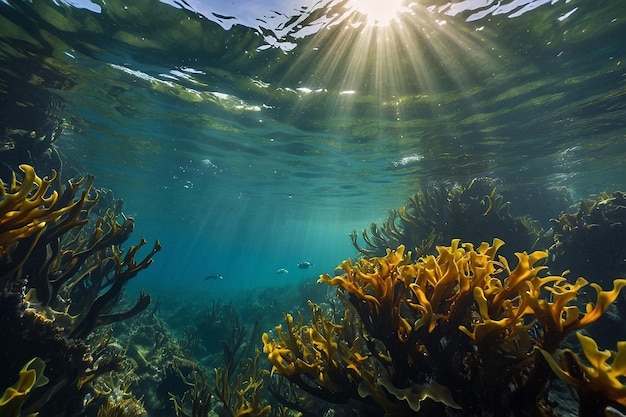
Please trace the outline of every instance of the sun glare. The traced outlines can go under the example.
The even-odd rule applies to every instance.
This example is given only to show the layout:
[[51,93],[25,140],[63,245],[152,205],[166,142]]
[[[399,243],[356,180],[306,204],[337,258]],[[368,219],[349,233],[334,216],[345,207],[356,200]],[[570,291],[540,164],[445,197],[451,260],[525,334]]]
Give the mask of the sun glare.
[[349,5],[341,1],[339,12],[329,11],[329,23],[307,40],[307,46],[285,74],[285,84],[294,88],[301,98],[291,109],[294,115],[305,115],[309,109],[318,109],[321,102],[326,110],[335,120],[343,120],[349,125],[353,112],[360,113],[363,103],[376,103],[382,115],[401,122],[416,112],[417,107],[430,103],[439,91],[447,91],[454,86],[462,89],[471,84],[473,75],[466,68],[489,71],[498,65],[491,54],[488,33],[458,20],[452,23],[452,18],[414,0],[350,0]]
[[387,26],[403,12],[406,8],[403,6],[404,0],[354,0],[354,10],[362,14],[366,17],[368,25],[379,26]]

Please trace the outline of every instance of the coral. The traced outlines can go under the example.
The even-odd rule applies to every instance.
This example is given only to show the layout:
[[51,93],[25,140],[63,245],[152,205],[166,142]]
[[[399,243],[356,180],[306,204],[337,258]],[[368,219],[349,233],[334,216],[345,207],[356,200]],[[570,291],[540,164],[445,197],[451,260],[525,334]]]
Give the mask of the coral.
[[577,389],[580,400],[579,417],[601,415],[609,405],[626,407],[626,385],[622,382],[626,376],[626,341],[617,342],[617,352],[611,352],[607,350],[600,351],[595,340],[580,333],[576,334],[585,357],[589,365],[584,364],[580,357],[570,349],[557,350],[553,356],[542,348],[541,352],[557,376]]
[[461,408],[469,415],[547,415],[543,402],[550,369],[535,348],[540,347],[551,354],[568,334],[597,320],[613,301],[626,284],[626,280],[616,280],[613,291],[603,291],[595,284],[591,285],[597,292],[596,302],[587,304],[584,314],[571,302],[588,283],[583,278],[570,285],[563,276],[540,276],[547,268],[538,264],[547,257],[547,252],[517,253],[518,264],[512,269],[505,257],[496,255],[503,242],[495,238],[492,244],[483,243],[476,248],[455,238],[449,247],[437,246],[438,255],[424,256],[414,263],[403,245],[381,257],[363,258],[356,264],[347,259],[340,265],[345,274],[339,276],[321,275],[319,281],[341,288],[356,316],[348,316],[338,325],[313,307],[313,320],[310,326],[294,323],[290,315],[286,316],[287,331],[276,327],[276,339],[263,334],[264,349],[275,373],[282,375],[307,392],[331,401],[347,397],[367,402],[372,400],[390,415],[410,415],[426,405],[428,412],[444,412],[445,408]]
[[48,383],[48,379],[43,373],[45,367],[45,363],[40,357],[35,357],[26,363],[19,373],[19,380],[11,387],[7,388],[0,399],[0,416],[5,417],[18,417],[22,415],[22,407],[25,399],[32,389],[43,386]]
[[436,242],[447,242],[460,236],[470,242],[479,242],[492,239],[493,236],[499,236],[508,242],[509,249],[505,256],[513,256],[514,252],[536,247],[543,241],[543,231],[538,222],[527,217],[513,217],[509,211],[509,204],[497,189],[495,180],[485,178],[471,180],[467,185],[456,185],[445,183],[433,185],[411,196],[401,208],[391,210],[387,219],[380,225],[372,223],[369,230],[363,229],[360,234],[365,243],[365,248],[358,243],[358,235],[355,230],[350,234],[354,247],[365,256],[384,256],[386,249],[403,245],[413,251],[414,260],[423,255],[432,254]]

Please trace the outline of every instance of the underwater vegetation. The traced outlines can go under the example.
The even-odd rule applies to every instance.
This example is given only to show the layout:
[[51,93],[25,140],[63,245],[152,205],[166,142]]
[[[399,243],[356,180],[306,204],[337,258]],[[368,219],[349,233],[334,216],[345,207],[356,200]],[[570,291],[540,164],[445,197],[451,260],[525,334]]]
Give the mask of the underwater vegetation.
[[540,247],[544,239],[544,233],[538,221],[526,216],[515,217],[510,214],[509,203],[497,189],[495,180],[487,178],[478,178],[465,185],[445,183],[435,184],[411,196],[405,204],[399,208],[390,210],[388,218],[380,225],[371,223],[369,230],[363,229],[360,234],[366,246],[359,244],[359,235],[355,230],[350,235],[353,246],[364,256],[384,256],[387,248],[395,248],[402,244],[411,250],[415,260],[423,255],[433,253],[436,242],[448,242],[458,237],[469,242],[490,241],[495,235],[507,242],[506,257],[512,257],[515,251],[521,251]]
[[[552,369],[581,393],[580,416],[603,415],[605,406],[622,404],[626,389],[618,379],[624,377],[624,349],[621,345],[609,371],[603,364],[612,354],[605,352],[599,353],[594,345],[582,336],[581,342],[590,364],[583,366],[574,352],[558,349],[568,335],[596,321],[618,296],[626,280],[615,280],[613,289],[606,291],[582,278],[571,284],[561,275],[545,275],[547,267],[540,264],[548,255],[546,251],[516,253],[517,265],[512,268],[506,258],[496,254],[504,242],[498,239],[474,247],[455,238],[449,246],[437,246],[437,256],[426,255],[413,262],[403,245],[381,257],[362,258],[357,262],[346,260],[341,265],[343,276],[321,275],[319,281],[340,288],[338,294],[346,303],[345,315],[337,320],[317,305],[311,303],[313,318],[308,325],[286,313],[284,326],[279,324],[273,333],[263,335],[264,349],[275,373],[308,394],[335,403],[354,402],[380,411],[371,415],[453,415],[480,416],[499,415],[522,416],[555,415],[548,397]],[[581,307],[575,303],[577,294],[588,285],[596,291],[596,301]]]
[[[265,399],[269,374],[265,363],[260,363],[262,357],[258,348],[260,337],[260,323],[256,319],[251,326],[246,324],[239,318],[240,314],[233,304],[223,304],[219,302],[213,302],[210,307],[206,306],[193,314],[192,324],[184,327],[178,341],[180,348],[203,367],[186,378],[186,383],[190,388],[181,395],[170,395],[176,417],[206,416],[208,412],[215,412],[218,416],[231,417],[256,416],[269,416],[272,408]],[[174,319],[179,319],[190,312],[176,311]],[[213,369],[214,377],[211,383],[205,369]]]
[[[260,355],[251,340],[260,340],[258,324],[249,329],[232,315],[233,310],[214,308],[213,315],[206,318],[204,327],[223,329],[220,347],[222,355],[215,371],[215,384],[209,385],[206,371],[188,356],[159,316],[159,302],[149,312],[150,296],[142,292],[134,304],[127,305],[123,292],[127,282],[152,263],[154,255],[162,249],[159,241],[138,261],[137,254],[146,243],[142,238],[137,245],[122,249],[134,228],[134,220],[121,212],[121,202],[110,199],[106,192],[93,188],[93,176],[62,182],[54,170],[50,177],[40,177],[31,165],[22,164],[20,173],[14,172],[9,181],[0,183],[0,351],[0,371],[0,417],[44,416],[137,416],[152,415],[205,416],[214,409],[221,416],[267,415],[271,408],[262,398],[269,372],[259,365]],[[218,313],[223,315],[223,326],[217,325]]]
[[[122,215],[120,201],[109,207],[100,207],[102,215],[91,214],[99,203],[99,192],[92,187],[93,177],[70,180],[63,184],[54,170],[50,177],[39,177],[32,166],[23,164],[7,183],[0,182],[0,310],[2,317],[0,324],[0,386],[4,393],[0,402],[0,416],[29,416],[45,409],[45,415],[77,415],[103,395],[93,387],[100,377],[122,369],[123,355],[106,352],[110,336],[98,333],[100,327],[127,319],[143,311],[150,303],[150,297],[142,292],[134,305],[120,311],[119,303],[125,284],[152,263],[152,258],[162,248],[157,240],[151,251],[140,260],[136,260],[137,251],[147,243],[143,240],[124,251],[120,245],[128,239],[134,227],[134,220]],[[136,401],[128,394],[123,401]]]
[[[547,234],[530,218],[509,216],[508,205],[490,180],[477,180],[464,187],[436,188],[417,194],[382,227],[374,225],[362,234],[369,247],[354,245],[366,256],[340,264],[341,275],[320,275],[316,288],[304,283],[278,298],[274,289],[247,292],[245,305],[215,303],[175,311],[169,323],[160,318],[159,302],[149,310],[150,297],[143,293],[130,305],[122,295],[126,283],[149,265],[161,246],[158,241],[140,261],[136,256],[146,241],[122,250],[135,224],[121,212],[121,204],[93,187],[92,176],[62,183],[54,170],[50,178],[40,178],[32,167],[24,164],[0,189],[0,358],[6,366],[0,367],[0,416],[121,416],[170,415],[179,417],[310,416],[326,415],[397,416],[441,415],[458,416],[562,416],[552,390],[558,377],[575,390],[579,417],[604,415],[609,406],[626,413],[626,342],[618,342],[615,352],[600,349],[597,337],[586,330],[618,302],[626,279],[613,279],[622,274],[622,220],[625,194],[615,193],[581,204],[578,211],[553,220],[552,245],[547,252]],[[461,236],[465,233],[473,237],[507,235],[517,238],[514,255],[502,239],[492,237],[477,246],[452,237],[449,246],[435,245],[445,236]],[[304,313],[284,314],[284,323],[261,335],[261,328],[287,306],[301,307],[305,298],[312,299]],[[603,246],[604,250],[579,249],[589,242]],[[176,336],[167,328],[172,322],[182,329]],[[417,248],[419,256],[406,249],[407,244]],[[588,272],[599,285],[582,277]],[[254,324],[239,318],[256,317]],[[329,298],[327,289],[338,288]],[[517,249],[528,244],[529,252]]]
[[[224,348],[230,345],[236,346],[235,340],[242,338],[245,333],[245,326],[239,321],[239,314],[233,303],[225,304],[215,300],[209,306],[202,304],[194,308],[194,314],[189,321],[186,307],[181,308],[169,321],[173,326],[182,329],[179,339],[180,348],[210,369],[216,366],[222,358]],[[176,320],[183,320],[182,324]]]
[[581,201],[575,213],[563,213],[556,219],[552,219],[552,228],[554,232],[554,243],[549,250],[548,266],[555,271],[562,271],[569,270],[572,276],[583,276],[602,284],[612,277],[626,276],[626,245],[618,243],[626,241],[626,194],[621,191],[611,193],[602,193],[595,199],[586,199]]

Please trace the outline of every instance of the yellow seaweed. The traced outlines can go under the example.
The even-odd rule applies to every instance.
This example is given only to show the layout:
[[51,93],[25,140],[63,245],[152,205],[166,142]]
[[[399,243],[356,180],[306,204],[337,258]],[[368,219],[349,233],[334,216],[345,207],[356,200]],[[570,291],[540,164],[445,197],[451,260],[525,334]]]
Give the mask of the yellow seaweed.
[[[48,383],[48,379],[43,373],[45,367],[45,363],[40,357],[35,357],[25,364],[19,373],[19,380],[12,387],[8,387],[0,398],[0,417],[18,417],[22,416],[22,406],[26,398],[33,389],[44,385]],[[35,416],[39,413],[34,413],[29,416]]]

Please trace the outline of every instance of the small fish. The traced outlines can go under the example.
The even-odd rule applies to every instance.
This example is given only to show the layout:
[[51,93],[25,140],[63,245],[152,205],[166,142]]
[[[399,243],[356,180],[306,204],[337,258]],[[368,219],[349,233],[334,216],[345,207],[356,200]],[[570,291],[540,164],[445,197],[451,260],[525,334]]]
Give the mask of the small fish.
[[313,266],[313,264],[307,261],[304,261],[297,264],[297,265],[299,269],[307,269]]
[[220,274],[216,274],[218,275],[209,275],[204,278],[205,281],[210,280],[224,279],[222,278],[224,277]]
[[290,272],[285,268],[281,268],[276,271],[276,274],[287,274]]

